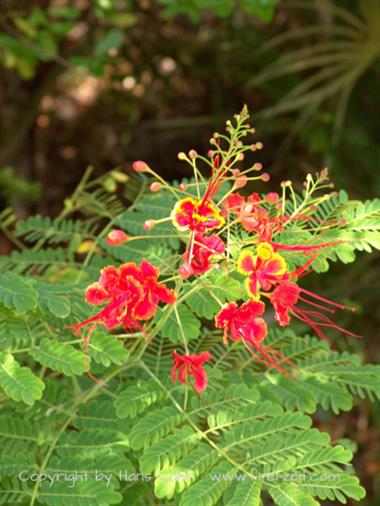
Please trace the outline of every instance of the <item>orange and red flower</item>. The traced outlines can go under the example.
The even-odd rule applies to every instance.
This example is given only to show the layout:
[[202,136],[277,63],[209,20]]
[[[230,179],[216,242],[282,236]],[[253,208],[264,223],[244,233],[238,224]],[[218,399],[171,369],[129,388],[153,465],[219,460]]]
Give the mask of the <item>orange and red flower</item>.
[[117,268],[113,266],[105,267],[101,272],[99,280],[88,287],[85,293],[85,297],[88,303],[95,305],[107,304],[98,314],[74,325],[74,331],[78,331],[81,327],[90,325],[92,330],[96,325],[101,324],[107,328],[111,329],[119,325],[131,329],[141,328],[139,321],[151,319],[155,315],[159,302],[170,304],[174,303],[175,299],[174,291],[169,289],[163,284],[158,283],[159,271],[151,264],[144,259],[139,266],[135,262],[126,263]]
[[251,300],[244,303],[239,307],[236,302],[232,302],[225,305],[215,317],[215,324],[217,328],[224,329],[224,342],[227,343],[229,337],[234,341],[241,340],[246,348],[257,360],[286,374],[289,374],[287,370],[277,363],[275,359],[288,363],[292,363],[279,352],[263,344],[263,342],[267,334],[267,325],[262,316],[265,310],[264,302]]
[[220,228],[225,222],[218,209],[210,202],[205,199],[200,200],[196,200],[191,197],[188,197],[177,202],[171,214],[171,218],[174,225],[179,231],[190,231],[202,234],[207,231]]
[[175,383],[177,377],[180,383],[187,383],[191,375],[194,380],[193,390],[198,394],[199,394],[207,388],[207,375],[204,369],[204,363],[212,359],[211,353],[203,352],[199,354],[187,354],[181,355],[174,351],[172,352],[173,362],[173,368],[171,374],[172,383]]
[[265,307],[264,303],[259,301],[249,301],[244,303],[239,307],[236,302],[231,302],[225,305],[220,312],[216,315],[215,320],[216,327],[224,329],[224,342],[228,344],[228,336],[234,341],[242,339],[255,346],[263,341],[267,334],[267,325],[265,321],[261,316],[264,313]]
[[[322,328],[333,328],[344,333],[344,334],[359,338],[360,336],[345,329],[337,325],[325,314],[322,311],[332,314],[336,311],[330,307],[332,306],[341,309],[355,310],[352,308],[339,304],[300,287],[295,283],[285,281],[279,284],[270,295],[270,300],[275,311],[275,318],[281,327],[289,324],[291,314],[311,327],[319,337],[325,340],[327,339]],[[320,311],[301,308],[296,305],[298,301],[302,302],[306,305],[319,309]]]
[[198,276],[208,271],[212,267],[211,261],[213,256],[223,254],[225,250],[225,244],[221,238],[215,234],[210,236],[195,235],[191,260],[190,257],[190,250],[189,248],[183,256],[185,264],[189,265],[191,274]]
[[251,250],[243,250],[240,255],[237,262],[237,271],[247,276],[246,281],[246,285],[248,293],[252,298],[257,299],[260,297],[259,289],[266,291],[270,290],[273,284],[281,280],[287,270],[286,262],[280,254],[275,252],[269,243],[259,243],[257,247],[257,253],[255,256]]
[[237,215],[240,222],[246,231],[257,233],[259,241],[270,241],[274,233],[282,230],[282,222],[283,218],[277,216],[273,217],[269,216],[269,211],[259,206],[259,204],[262,200],[258,193],[253,193],[246,199],[238,193],[235,193],[228,196],[223,203],[223,207]]

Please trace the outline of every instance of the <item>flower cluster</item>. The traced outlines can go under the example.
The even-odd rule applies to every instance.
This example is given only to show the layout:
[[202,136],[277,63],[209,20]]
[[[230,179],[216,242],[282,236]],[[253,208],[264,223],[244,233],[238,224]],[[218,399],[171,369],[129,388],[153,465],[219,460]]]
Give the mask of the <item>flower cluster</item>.
[[[264,194],[254,192],[245,196],[238,192],[250,182],[257,180],[268,182],[268,173],[255,174],[263,169],[259,162],[244,170],[238,167],[245,158],[245,152],[261,149],[262,143],[245,145],[241,139],[254,131],[246,122],[247,113],[244,109],[236,118],[236,126],[227,121],[227,135],[215,133],[210,141],[212,147],[207,158],[199,155],[193,150],[179,154],[179,158],[190,164],[194,172],[194,181],[171,187],[143,161],[134,162],[133,170],[158,179],[149,185],[152,192],[168,190],[177,197],[170,215],[159,220],[148,219],[143,225],[146,232],[161,222],[170,220],[183,245],[175,262],[170,264],[171,281],[176,286],[171,289],[158,281],[160,271],[144,259],[140,265],[127,263],[117,267],[109,266],[102,270],[99,280],[88,287],[85,296],[88,303],[94,305],[106,305],[95,315],[73,326],[78,334],[83,326],[90,331],[84,339],[87,343],[92,330],[100,323],[109,330],[120,326],[124,329],[140,331],[147,334],[143,323],[153,319],[159,303],[171,305],[186,299],[187,293],[196,293],[197,288],[206,288],[211,298],[220,303],[220,309],[215,316],[214,326],[222,331],[224,344],[239,343],[258,361],[285,374],[293,374],[291,361],[276,350],[267,345],[268,327],[267,309],[271,309],[276,323],[281,326],[290,325],[292,316],[307,324],[324,340],[326,328],[334,328],[348,335],[359,337],[335,324],[330,317],[336,309],[353,309],[326,299],[302,287],[298,280],[313,270],[313,264],[324,251],[342,242],[341,240],[326,242],[320,241],[323,233],[311,235],[309,240],[287,244],[283,233],[301,223],[319,224],[314,212],[319,204],[329,197],[311,198],[314,192],[328,187],[326,173],[322,172],[315,179],[307,177],[304,203],[297,207],[297,200],[290,182],[282,183],[282,194],[271,192]],[[203,365],[213,359],[209,352],[191,353],[175,306],[178,323],[178,333],[182,340],[185,353],[172,352],[173,364],[171,380],[187,384],[192,381],[195,394],[199,394],[207,387],[207,375]],[[219,299],[209,281],[209,271],[219,269],[245,284],[245,294],[236,300],[226,297],[227,303]],[[116,246],[142,238],[128,236],[122,229],[111,230],[106,239],[107,245]],[[203,175],[197,163],[206,163],[209,172]],[[290,192],[293,207],[289,209],[286,192]],[[331,227],[336,223],[324,222],[324,229]],[[186,290],[186,283],[192,283],[192,289]]]

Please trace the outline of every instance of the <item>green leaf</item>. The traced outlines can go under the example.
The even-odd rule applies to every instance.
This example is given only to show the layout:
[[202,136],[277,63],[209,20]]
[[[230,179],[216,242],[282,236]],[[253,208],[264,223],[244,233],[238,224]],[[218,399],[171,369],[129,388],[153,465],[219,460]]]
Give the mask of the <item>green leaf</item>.
[[234,495],[231,500],[226,503],[226,506],[260,506],[261,502],[260,495],[261,497],[261,484],[259,481],[247,480],[237,484]]
[[0,386],[9,397],[16,401],[22,401],[31,406],[36,400],[41,399],[44,388],[44,383],[36,376],[32,372],[28,367],[21,367],[19,363],[15,361],[12,355],[4,352],[0,352]]
[[31,311],[37,307],[38,294],[29,284],[20,277],[12,273],[0,274],[0,301],[1,299],[7,308],[15,309],[22,314]]
[[80,375],[84,373],[85,366],[83,353],[77,350],[70,345],[44,338],[38,346],[31,348],[28,352],[34,359],[43,365],[51,369],[62,373],[68,376],[75,375]]
[[[198,338],[200,334],[201,323],[188,307],[181,305],[178,308],[178,313],[179,321],[178,321],[174,310],[171,311],[165,323],[161,329],[160,334],[175,343],[179,343],[183,342],[182,333],[180,327],[181,324],[183,333],[187,341],[189,341]],[[158,321],[162,312],[157,312],[156,321]]]
[[282,483],[278,485],[271,485],[269,488],[269,492],[275,503],[279,506],[318,506],[319,504],[315,499],[306,493],[301,490],[298,486],[292,483]]
[[69,302],[66,300],[62,298],[56,297],[52,295],[51,294],[47,301],[47,305],[49,309],[50,312],[55,316],[62,319],[67,318],[70,314],[71,310],[71,306]]
[[44,504],[55,506],[105,506],[119,504],[122,499],[122,495],[118,492],[114,490],[114,483],[107,485],[107,481],[97,481],[93,480],[83,481],[79,478],[76,482],[73,477],[72,481],[66,480],[55,480],[52,485],[49,481],[43,481],[38,493],[38,501]]
[[165,398],[166,394],[157,384],[155,381],[141,381],[136,385],[130,386],[123,390],[118,396],[115,401],[116,413],[119,418],[128,418],[126,417],[134,418],[137,414],[142,412],[154,403],[161,399]]
[[119,49],[123,42],[124,38],[124,33],[121,29],[113,28],[107,32],[103,38],[95,45],[94,52],[95,55],[98,56],[106,55],[110,49]]
[[113,363],[119,365],[123,364],[127,361],[129,354],[128,349],[123,344],[123,342],[113,335],[102,333],[94,333],[91,338],[89,345],[89,356],[93,358],[98,363],[108,367]]
[[278,4],[280,0],[244,0],[242,8],[248,14],[258,16],[263,22],[268,23],[273,20],[274,12],[274,7]]

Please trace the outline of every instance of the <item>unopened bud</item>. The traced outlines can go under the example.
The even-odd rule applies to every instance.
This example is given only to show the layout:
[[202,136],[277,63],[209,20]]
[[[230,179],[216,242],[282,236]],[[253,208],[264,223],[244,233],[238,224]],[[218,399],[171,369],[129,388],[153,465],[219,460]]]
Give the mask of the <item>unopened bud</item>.
[[267,173],[263,173],[261,177],[262,181],[264,182],[268,182],[270,179],[270,175]]
[[193,149],[191,149],[188,154],[190,159],[194,160],[195,159],[197,155],[197,151]]
[[233,189],[242,188],[245,186],[246,186],[248,180],[247,176],[244,175],[239,177],[235,180],[233,187],[235,188]]
[[146,220],[143,225],[144,230],[148,231],[154,228],[155,224],[156,224],[155,220]]
[[188,279],[193,273],[193,269],[190,264],[186,263],[183,263],[179,268],[179,275],[184,279]]
[[139,161],[134,161],[132,164],[132,169],[136,172],[140,173],[149,171],[149,167],[144,161],[138,160]]
[[180,183],[179,188],[180,191],[186,191],[186,184],[182,183]]
[[186,160],[186,158],[187,158],[185,153],[184,152],[180,152],[177,154],[177,158],[180,160]]
[[236,169],[238,168],[232,170],[233,177],[234,176],[238,176],[240,173],[240,169]]
[[162,185],[161,184],[157,182],[153,182],[150,186],[150,191],[153,192],[158,192],[162,187]]
[[127,241],[128,241],[129,238],[125,232],[119,229],[115,229],[111,231],[110,231],[106,237],[106,239],[105,239],[108,245],[115,246],[122,244]]
[[252,169],[256,171],[258,171],[262,170],[263,166],[262,163],[258,162],[257,162],[253,165]]
[[265,199],[268,203],[273,204],[274,204],[278,201],[280,197],[279,197],[278,193],[274,192],[268,192],[270,193],[266,194]]

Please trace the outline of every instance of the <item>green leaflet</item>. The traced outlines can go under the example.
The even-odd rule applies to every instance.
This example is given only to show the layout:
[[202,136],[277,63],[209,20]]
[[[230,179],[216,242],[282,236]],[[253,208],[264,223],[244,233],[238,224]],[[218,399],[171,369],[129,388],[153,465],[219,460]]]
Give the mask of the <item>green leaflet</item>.
[[58,218],[54,218],[35,216],[23,221],[19,221],[17,225],[16,232],[17,236],[22,237],[29,241],[34,241],[42,239],[47,241],[47,243],[52,244],[69,241],[76,237],[81,238],[88,236],[92,236],[93,227],[84,224],[83,220],[62,220]]
[[260,482],[252,480],[247,480],[237,484],[234,494],[231,500],[227,501],[227,506],[260,506],[261,486]]
[[97,363],[102,364],[108,368],[112,363],[120,365],[127,361],[129,354],[128,350],[124,346],[122,341],[118,340],[116,336],[97,331],[91,338],[89,346],[89,356],[93,358]]
[[154,403],[163,398],[166,397],[166,393],[161,390],[154,381],[141,381],[135,386],[130,386],[121,392],[116,399],[115,404],[117,415],[121,418],[128,418],[126,417],[134,418],[137,414],[142,412]]
[[16,401],[22,401],[31,406],[36,400],[41,398],[44,387],[44,383],[36,376],[32,372],[29,368],[20,366],[10,353],[0,352],[0,386],[9,397]]
[[[81,506],[106,506],[120,503],[122,499],[120,492],[114,490],[114,486],[112,483],[109,487],[105,487],[104,483],[94,481],[95,480],[83,481],[76,481],[61,482],[57,481],[51,487],[49,482],[44,481],[38,494],[38,498],[41,503],[53,506],[66,506],[70,505]],[[75,482],[75,486],[67,486]]]
[[0,274],[0,299],[7,308],[15,308],[19,313],[23,314],[36,308],[37,306],[38,294],[30,285],[20,277],[12,273]]
[[[178,321],[174,310],[170,309],[169,315],[166,321],[160,330],[160,334],[174,343],[183,343],[182,330],[187,341],[194,340],[199,337],[201,324],[198,319],[188,307],[184,305],[180,305],[178,308]],[[154,321],[158,321],[162,315],[163,311],[159,310],[154,320]],[[180,324],[182,328],[181,332]]]
[[69,376],[74,374],[79,375],[83,374],[84,370],[84,354],[70,345],[57,342],[45,338],[37,347],[33,347],[29,350],[29,354],[38,362],[45,366]]

